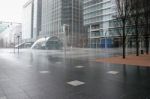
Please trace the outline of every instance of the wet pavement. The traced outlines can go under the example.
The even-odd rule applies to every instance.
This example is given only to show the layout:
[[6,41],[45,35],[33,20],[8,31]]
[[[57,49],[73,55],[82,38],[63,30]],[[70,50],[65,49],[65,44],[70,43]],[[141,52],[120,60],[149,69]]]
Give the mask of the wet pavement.
[[65,55],[62,51],[40,51],[36,50],[36,51],[23,50],[18,53],[13,54],[13,50],[4,51],[6,50],[1,50],[0,57],[0,99],[150,99],[150,68],[146,67],[133,66],[127,65],[112,64],[106,63],[97,63],[92,60],[98,57],[108,57],[114,55],[119,55],[122,53],[116,51],[108,53],[105,53],[100,51],[96,52],[90,51],[90,53],[83,51],[83,53],[79,52],[69,54]]

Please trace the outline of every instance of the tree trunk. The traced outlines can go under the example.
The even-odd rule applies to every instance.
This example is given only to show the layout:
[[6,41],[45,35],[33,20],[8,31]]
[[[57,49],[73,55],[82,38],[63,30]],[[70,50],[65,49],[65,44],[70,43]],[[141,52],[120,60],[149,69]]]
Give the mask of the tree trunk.
[[122,22],[123,26],[123,59],[127,58],[126,57],[126,51],[125,48],[126,50],[126,45],[125,40],[126,42],[125,29],[125,19],[122,20],[123,24]]
[[146,32],[145,38],[145,42],[146,54],[149,54],[149,39],[148,30],[148,26],[149,22],[148,24],[149,19],[148,21],[148,16],[146,16],[146,21],[145,34]]
[[145,43],[146,46],[146,54],[149,54],[149,40],[147,36],[145,41],[146,45]]
[[135,22],[136,20],[135,25],[136,38],[136,56],[139,56],[139,39],[138,26],[138,18],[136,18]]
[[149,0],[144,0],[143,4],[144,3],[143,5],[144,13],[145,24],[144,28],[145,32],[144,30],[144,35],[145,41],[144,39],[145,43],[144,41],[146,54],[149,54]]

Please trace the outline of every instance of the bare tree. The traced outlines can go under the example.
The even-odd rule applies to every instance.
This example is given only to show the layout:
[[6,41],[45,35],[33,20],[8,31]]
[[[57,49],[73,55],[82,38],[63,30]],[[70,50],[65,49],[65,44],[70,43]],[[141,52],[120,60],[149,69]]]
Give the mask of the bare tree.
[[150,19],[148,18],[150,18],[150,14],[148,13],[150,13],[150,9],[149,4],[150,6],[150,0],[142,0],[143,8],[143,10],[144,18],[143,18],[145,23],[144,26],[144,34],[145,42],[145,46],[146,54],[149,54],[149,35],[150,37],[149,30],[149,25],[150,27],[149,23]]
[[131,8],[130,19],[134,21],[133,22],[131,26],[135,31],[134,30],[135,34],[134,32],[135,36],[136,46],[136,55],[139,56],[139,39],[140,41],[139,37],[140,33],[139,32],[139,26],[140,22],[139,24],[141,14],[140,9],[141,11],[141,4],[140,0],[131,0],[131,6],[130,4]]
[[122,34],[121,32],[122,36],[122,40],[123,48],[123,59],[125,59],[126,55],[126,37],[127,33],[126,32],[126,25],[128,21],[130,14],[131,7],[130,9],[131,5],[131,1],[129,0],[116,0],[117,12],[117,18],[121,23]]

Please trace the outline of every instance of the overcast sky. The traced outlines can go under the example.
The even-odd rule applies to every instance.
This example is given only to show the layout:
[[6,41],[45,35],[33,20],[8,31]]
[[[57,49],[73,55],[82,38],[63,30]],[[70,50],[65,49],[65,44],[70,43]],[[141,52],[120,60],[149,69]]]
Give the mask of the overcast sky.
[[0,21],[5,21],[18,22],[22,22],[22,7],[25,2],[29,0],[0,0]]

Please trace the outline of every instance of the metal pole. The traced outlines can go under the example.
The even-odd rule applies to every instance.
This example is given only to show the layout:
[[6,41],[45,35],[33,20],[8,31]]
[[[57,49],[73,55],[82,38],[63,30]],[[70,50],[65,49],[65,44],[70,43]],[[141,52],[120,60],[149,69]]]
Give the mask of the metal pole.
[[90,49],[91,47],[91,24],[90,26]]
[[21,36],[17,36],[18,38],[18,54],[19,52],[19,37]]
[[74,15],[73,17],[74,13],[74,2],[73,4],[74,0],[72,0],[72,38],[71,36],[72,41],[71,44],[72,42],[71,47],[71,51],[73,46],[73,40],[74,42],[73,37],[73,19]]
[[14,54],[15,52],[15,34],[14,36]]
[[66,26],[64,24],[64,51],[66,57]]
[[96,49],[96,50],[95,50],[97,54],[97,40],[96,38],[95,41],[94,45]]
[[66,34],[65,33],[66,45],[67,48],[68,44],[67,46],[68,39],[66,36],[70,34],[69,31],[70,28],[68,24],[68,32],[67,35]]
[[45,37],[45,51],[46,49],[46,35]]
[[83,49],[84,47],[84,39],[82,39],[83,44],[82,47]]
[[[69,25],[64,24],[63,27],[64,39],[64,43],[63,41],[64,45],[64,53],[66,57],[66,55],[67,42],[66,32],[70,33],[69,32]],[[66,30],[67,27],[67,32]]]
[[96,41],[96,50],[97,48],[97,39]]
[[107,40],[106,36],[107,30],[105,33],[105,48],[107,48],[107,47],[106,40],[107,42],[106,38]]

